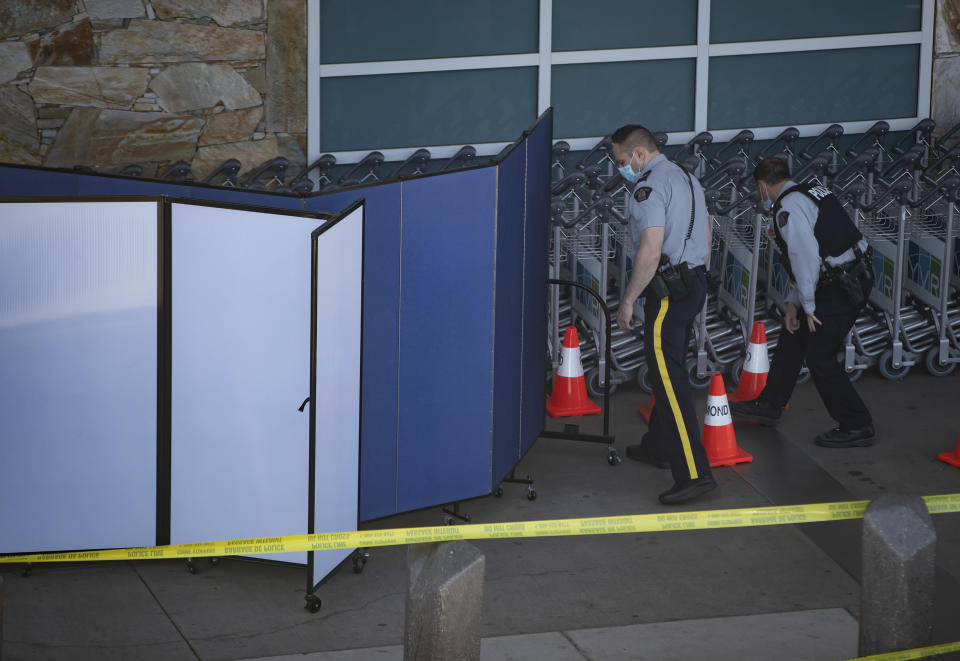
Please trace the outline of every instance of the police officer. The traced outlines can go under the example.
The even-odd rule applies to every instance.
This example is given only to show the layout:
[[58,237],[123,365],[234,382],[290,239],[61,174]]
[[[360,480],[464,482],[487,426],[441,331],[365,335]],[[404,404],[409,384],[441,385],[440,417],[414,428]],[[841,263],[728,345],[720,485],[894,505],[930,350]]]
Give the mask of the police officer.
[[873,445],[875,436],[871,415],[837,359],[845,338],[855,321],[873,284],[867,243],[836,197],[824,186],[796,183],[791,180],[787,163],[781,158],[766,158],[757,165],[754,175],[761,201],[768,208],[772,207],[772,222],[778,247],[791,281],[784,322],[785,333],[781,334],[765,388],[756,400],[731,404],[734,419],[744,419],[772,426],[778,423],[783,408],[789,400],[805,359],[815,386],[829,413],[838,423],[837,427],[818,435],[815,442],[820,446],[836,448]]
[[660,154],[652,133],[640,125],[626,125],[612,135],[612,152],[622,175],[633,187],[627,206],[634,256],[632,273],[619,307],[617,319],[619,328],[633,330],[634,303],[643,295],[643,320],[645,357],[656,402],[650,429],[640,444],[626,448],[629,457],[672,469],[674,485],[658,497],[663,504],[673,504],[692,500],[716,487],[700,437],[698,420],[694,411],[685,361],[693,321],[703,305],[706,293],[705,261],[709,250],[709,224],[702,187],[696,179]]

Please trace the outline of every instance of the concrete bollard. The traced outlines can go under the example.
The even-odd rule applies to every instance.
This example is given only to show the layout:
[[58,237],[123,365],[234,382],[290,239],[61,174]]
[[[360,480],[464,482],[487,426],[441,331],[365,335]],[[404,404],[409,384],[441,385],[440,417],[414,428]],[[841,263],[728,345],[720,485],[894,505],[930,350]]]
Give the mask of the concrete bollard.
[[869,655],[922,647],[930,644],[934,615],[934,588],[936,535],[931,517],[921,497],[886,493],[870,503],[865,513],[863,527],[863,560],[861,582],[861,603],[859,655]]
[[484,555],[475,546],[463,541],[411,545],[408,550],[408,585],[404,645],[404,661],[442,661],[453,659],[460,661],[478,661],[480,656],[480,639],[479,630],[482,611],[483,582],[485,565]]

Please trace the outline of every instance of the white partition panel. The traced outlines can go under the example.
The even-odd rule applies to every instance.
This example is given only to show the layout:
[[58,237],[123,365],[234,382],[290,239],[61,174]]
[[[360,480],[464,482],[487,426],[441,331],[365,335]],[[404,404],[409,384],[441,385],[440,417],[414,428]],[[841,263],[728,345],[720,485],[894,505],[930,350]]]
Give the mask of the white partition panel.
[[156,542],[157,398],[158,202],[56,202],[0,203],[0,552],[72,550],[150,545]]
[[[364,207],[360,205],[347,210],[342,218],[332,221],[317,232],[316,243],[316,380],[312,407],[315,423],[314,533],[352,531],[357,529],[360,426]],[[314,586],[352,552],[348,549],[312,553],[312,576]]]
[[[322,222],[316,218],[188,204],[171,204],[172,315],[171,424],[171,543],[180,543],[306,533],[308,514],[308,415],[297,410],[309,393],[311,234]],[[255,556],[289,562],[306,563],[306,552]]]

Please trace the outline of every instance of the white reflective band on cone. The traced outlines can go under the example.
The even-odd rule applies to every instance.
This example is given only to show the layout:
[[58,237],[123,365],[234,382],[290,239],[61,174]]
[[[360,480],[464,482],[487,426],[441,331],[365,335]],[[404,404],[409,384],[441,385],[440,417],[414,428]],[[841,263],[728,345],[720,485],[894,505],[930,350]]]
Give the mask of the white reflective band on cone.
[[732,424],[728,401],[725,395],[719,396],[708,396],[706,414],[704,424],[707,426],[716,426],[720,427]]
[[576,347],[572,348],[562,347],[560,359],[560,363],[557,374],[558,377],[576,378],[584,375],[580,357],[580,348]]
[[743,371],[759,374],[767,373],[769,370],[769,361],[767,345],[750,343],[748,346]]

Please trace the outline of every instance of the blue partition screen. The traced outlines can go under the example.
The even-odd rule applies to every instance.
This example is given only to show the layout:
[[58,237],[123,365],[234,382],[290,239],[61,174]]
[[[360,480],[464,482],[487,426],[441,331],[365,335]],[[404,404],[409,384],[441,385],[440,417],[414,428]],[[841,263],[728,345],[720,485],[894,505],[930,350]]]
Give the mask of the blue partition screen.
[[402,511],[483,495],[490,491],[491,375],[493,356],[492,318],[494,281],[496,168],[483,168],[405,182],[403,186],[402,256],[401,265],[398,446],[398,507]]
[[549,215],[549,191],[551,171],[552,115],[548,113],[536,126],[526,141],[527,159],[526,189],[524,222],[523,319],[522,345],[523,351],[521,372],[522,386],[521,413],[521,456],[532,446],[544,427],[545,377],[547,366],[546,350],[547,326],[547,294]]
[[552,112],[546,112],[503,159],[490,165],[300,197],[261,192],[31,168],[0,166],[0,197],[29,195],[57,197],[81,195],[113,196],[164,195],[277,209],[338,212],[360,199],[365,200],[362,409],[359,488],[359,519],[365,521],[415,509],[485,495],[513,468],[543,430],[548,219]]
[[523,294],[525,189],[525,176],[527,164],[526,145],[521,143],[497,166],[496,255],[496,267],[494,352],[494,404],[492,450],[492,484],[497,484],[514,466],[519,458],[520,446],[520,430],[521,370],[523,323]]

